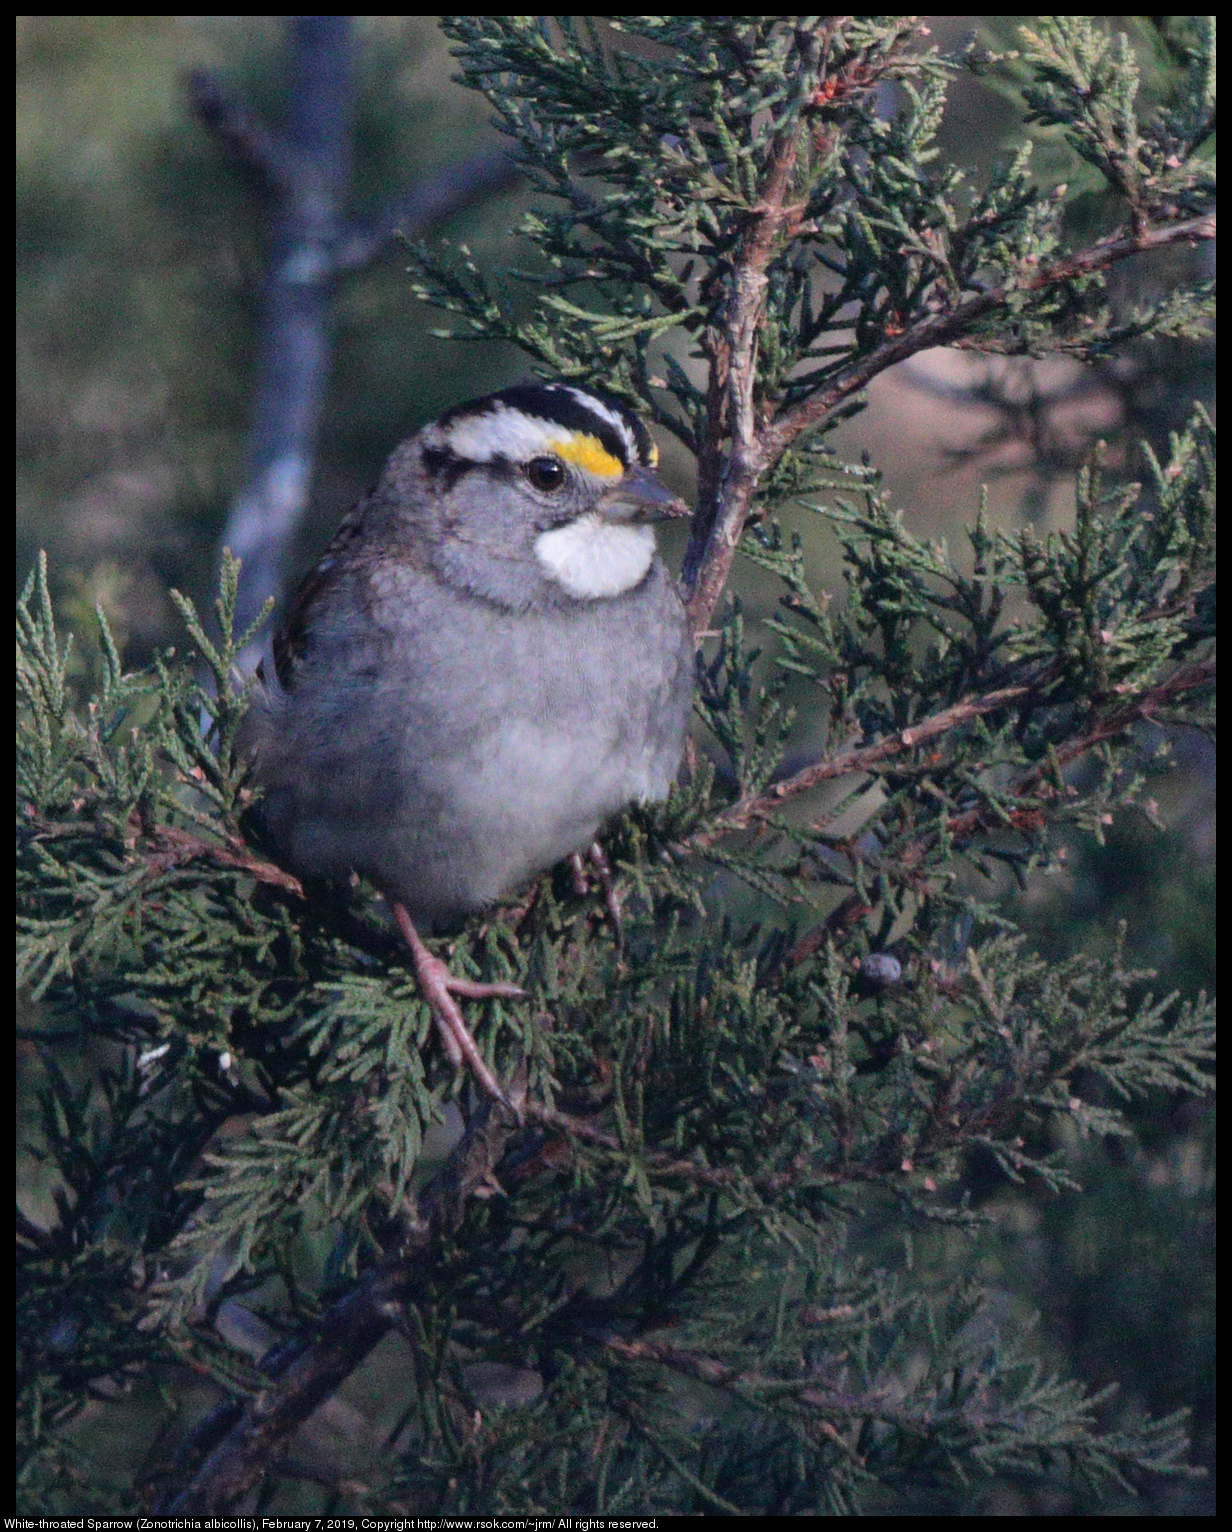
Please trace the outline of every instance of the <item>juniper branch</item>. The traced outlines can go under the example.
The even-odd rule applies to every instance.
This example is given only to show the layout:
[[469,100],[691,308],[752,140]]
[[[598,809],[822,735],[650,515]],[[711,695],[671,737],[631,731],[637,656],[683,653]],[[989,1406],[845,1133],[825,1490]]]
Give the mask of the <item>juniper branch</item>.
[[[967,698],[873,744],[834,751],[754,795],[748,795],[717,815],[709,826],[674,849],[682,851],[703,851],[724,835],[743,831],[766,819],[788,799],[811,790],[824,781],[868,771],[979,716],[999,710],[1038,692],[1059,673],[1055,668],[1032,683],[1000,688],[976,697]],[[1213,659],[1185,667],[1137,696],[1102,714],[1098,724],[1059,748],[1052,759],[1059,764],[1068,765],[1109,739],[1120,738],[1136,723],[1150,720],[1162,705],[1178,695],[1207,686],[1215,679],[1217,662]],[[1033,789],[1052,766],[1043,762],[1019,778],[1011,790],[1021,797]],[[987,821],[984,810],[950,820],[950,830],[958,839]]]
[[[1148,721],[1161,706],[1175,696],[1209,686],[1216,677],[1216,661],[1212,659],[1183,668],[1129,702],[1102,715],[1094,726],[1072,739],[1013,781],[1004,796],[1026,798],[1060,766],[1068,765],[1110,740],[1120,738],[1137,723]],[[774,786],[787,790],[776,798],[774,789],[732,806],[730,822],[721,815],[722,828],[690,838],[689,845],[703,850],[722,834],[748,829],[765,820],[783,798],[805,791],[824,780],[869,768],[909,747],[899,735],[859,750],[840,751]],[[833,935],[869,913],[869,906],[859,893],[848,895],[824,921],[796,941],[783,959],[788,970],[812,958]],[[1006,817],[982,805],[946,817],[944,831],[955,846],[962,846],[982,832],[1006,827]],[[895,848],[895,864],[904,871],[915,866],[936,843],[940,829],[935,827]],[[958,705],[960,717],[948,718],[950,709],[902,733],[914,737],[920,728],[931,738],[988,709]],[[1039,809],[1030,809],[1011,821],[1011,827],[1024,831],[1037,830],[1043,822]]]
[[[235,1415],[235,1408],[225,1409],[226,1433],[185,1488],[170,1490],[157,1509],[164,1514],[198,1514],[228,1508],[259,1482],[282,1444],[359,1365],[395,1323],[429,1275],[434,1249],[458,1229],[470,1197],[489,1190],[492,1175],[518,1120],[495,1101],[485,1100],[470,1118],[463,1137],[444,1166],[421,1193],[393,1248],[338,1301],[318,1324],[282,1343],[264,1365],[272,1384]],[[215,1431],[217,1422],[211,1418],[205,1428]]]
[[[951,309],[932,315],[855,358],[831,383],[759,428],[752,424],[746,402],[751,396],[755,355],[752,343],[732,352],[727,371],[727,396],[740,401],[744,414],[726,419],[733,438],[729,466],[720,486],[713,518],[701,507],[695,519],[695,538],[704,543],[704,551],[685,567],[689,617],[695,637],[705,634],[726,583],[747,518],[762,479],[803,435],[818,428],[884,371],[934,346],[985,348],[987,343],[973,332],[981,321],[1007,311],[1026,294],[1043,292],[1108,269],[1131,256],[1177,244],[1197,243],[1216,238],[1215,213],[1177,223],[1113,237],[1067,257],[1023,273],[1020,279],[972,294]],[[747,267],[739,265],[733,287],[732,328],[740,335],[755,336],[758,305],[765,283],[763,271],[767,246],[763,237]],[[763,214],[762,230],[777,229],[792,213],[778,204]]]

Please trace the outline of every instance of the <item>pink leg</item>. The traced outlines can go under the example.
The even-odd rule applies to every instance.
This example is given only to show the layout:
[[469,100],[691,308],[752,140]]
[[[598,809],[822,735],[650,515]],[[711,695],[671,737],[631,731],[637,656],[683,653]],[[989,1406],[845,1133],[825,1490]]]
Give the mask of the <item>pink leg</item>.
[[436,957],[428,950],[404,906],[393,902],[392,910],[401,933],[411,953],[418,983],[430,1007],[445,1049],[455,1068],[467,1067],[489,1095],[507,1105],[511,1103],[481,1054],[453,997],[524,999],[524,990],[510,983],[481,983],[453,975],[444,961]]

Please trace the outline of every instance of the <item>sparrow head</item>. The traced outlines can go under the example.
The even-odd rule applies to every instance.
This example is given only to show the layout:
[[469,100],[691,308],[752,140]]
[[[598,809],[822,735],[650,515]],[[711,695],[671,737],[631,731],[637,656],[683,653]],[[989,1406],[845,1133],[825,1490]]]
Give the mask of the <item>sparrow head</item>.
[[557,600],[588,601],[610,599],[632,590],[646,578],[655,557],[654,521],[688,515],[688,507],[657,477],[657,449],[644,423],[624,405],[599,391],[562,383],[519,385],[451,409],[415,439],[421,471],[436,518],[429,534],[437,572],[452,583],[516,608]]

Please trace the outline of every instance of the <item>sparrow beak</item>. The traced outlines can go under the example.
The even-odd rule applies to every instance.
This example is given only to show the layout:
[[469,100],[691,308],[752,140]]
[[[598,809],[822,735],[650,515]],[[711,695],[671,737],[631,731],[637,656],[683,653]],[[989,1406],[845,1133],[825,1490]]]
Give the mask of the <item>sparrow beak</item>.
[[692,512],[685,502],[671,492],[650,469],[636,465],[626,473],[620,483],[600,499],[594,509],[604,519],[618,523],[643,523],[663,519],[689,516]]

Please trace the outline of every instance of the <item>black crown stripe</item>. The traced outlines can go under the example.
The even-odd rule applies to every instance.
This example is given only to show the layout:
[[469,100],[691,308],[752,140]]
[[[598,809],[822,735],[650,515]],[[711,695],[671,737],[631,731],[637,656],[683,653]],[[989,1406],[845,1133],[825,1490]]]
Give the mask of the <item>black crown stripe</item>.
[[[558,425],[568,430],[593,435],[626,469],[630,467],[628,442],[609,420],[587,408],[571,389],[563,386],[524,384],[514,386],[477,400],[454,407],[441,416],[438,424],[443,430],[460,418],[492,413],[503,406],[517,410],[530,417]],[[646,466],[650,460],[650,437],[643,423],[622,402],[595,389],[581,390],[617,414],[625,423],[635,444],[639,462]]]

